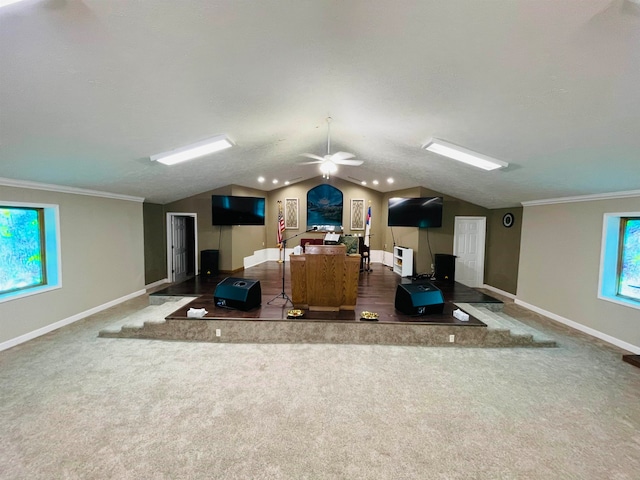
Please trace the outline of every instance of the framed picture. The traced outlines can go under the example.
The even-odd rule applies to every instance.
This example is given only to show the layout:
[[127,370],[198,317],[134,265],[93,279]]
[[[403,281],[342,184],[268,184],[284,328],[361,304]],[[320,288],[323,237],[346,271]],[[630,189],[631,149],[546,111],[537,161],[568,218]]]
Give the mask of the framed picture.
[[343,230],[343,195],[341,191],[332,185],[326,184],[322,184],[310,189],[307,193],[307,229],[314,228],[321,232],[334,232]]
[[365,199],[351,199],[351,230],[365,230],[365,225],[366,221],[365,216]]
[[299,211],[298,198],[285,198],[284,212],[285,228],[288,229],[299,229]]

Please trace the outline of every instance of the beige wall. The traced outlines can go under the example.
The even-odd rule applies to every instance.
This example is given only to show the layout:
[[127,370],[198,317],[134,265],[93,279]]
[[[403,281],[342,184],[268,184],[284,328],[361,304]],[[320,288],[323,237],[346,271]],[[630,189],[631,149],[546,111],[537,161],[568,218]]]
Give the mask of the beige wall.
[[414,252],[414,273],[423,273],[418,258],[420,255],[420,242],[422,235],[427,231],[412,227],[393,227],[391,228],[387,226],[388,218],[388,202],[391,197],[420,197],[421,189],[417,187],[412,189],[400,190],[383,194],[379,217],[383,242],[382,241],[381,249],[387,252],[393,252],[394,245],[412,249]]
[[[229,270],[231,266],[230,252],[232,243],[231,232],[232,227],[211,226],[211,195],[215,194],[222,195],[231,195],[232,190],[231,186],[209,191],[174,202],[164,205],[165,217],[167,213],[195,213],[197,216],[197,237],[199,250],[213,249],[220,250],[220,259],[219,268],[224,269],[222,252],[229,253],[223,257],[228,263]],[[164,256],[166,261],[166,251]]]
[[640,197],[620,199],[601,200],[533,206],[525,206],[523,213],[517,296],[520,301],[618,339],[640,348],[640,310],[616,304],[597,298],[601,242],[604,213],[640,211]]
[[163,205],[144,203],[143,208],[144,236],[145,272],[145,284],[148,285],[167,278],[166,245],[166,223]]
[[[268,243],[266,235],[267,230],[266,226],[232,226],[232,246],[231,250],[232,254],[232,258],[231,271],[242,269],[244,266],[244,258],[266,247]],[[238,196],[244,196],[267,197],[266,192],[233,185],[232,194]],[[267,199],[265,208],[269,209],[269,203]],[[221,256],[223,252],[220,252]]]
[[[384,250],[390,252],[394,244],[413,249],[414,253],[414,274],[431,273],[434,255],[438,253],[453,254],[453,238],[456,216],[476,216],[489,217],[490,210],[439,192],[421,187],[393,192],[384,195],[383,204],[383,222],[385,226],[384,237]],[[443,209],[443,222],[441,228],[421,229],[410,227],[386,227],[387,221],[388,200],[392,197],[427,197],[430,196],[442,196],[444,204]],[[487,237],[490,233],[488,225],[487,230]],[[489,262],[489,258],[485,258],[485,262]]]
[[[522,222],[523,207],[510,208],[491,210],[487,219],[487,229],[485,271],[485,283],[501,290],[515,295],[517,291],[517,282]],[[514,220],[513,226],[509,228],[503,226],[503,216],[507,213],[513,214]]]
[[266,192],[232,185],[223,188],[212,190],[165,205],[165,213],[197,213],[197,227],[198,247],[199,251],[210,249],[219,250],[219,270],[226,272],[231,272],[243,269],[243,259],[266,246],[266,226],[213,226],[211,215],[211,195],[230,195],[266,197]]
[[[307,228],[307,216],[306,205],[307,191],[325,182],[320,176],[315,178],[269,192],[267,204],[267,231],[268,247],[275,247],[277,239],[277,201],[284,202],[286,198],[299,198],[299,229],[286,229],[285,239],[297,234],[303,233]],[[364,235],[364,230],[351,230],[351,222],[350,211],[352,199],[365,199],[365,209],[371,202],[372,213],[372,226],[371,249],[381,249],[380,233],[382,230],[379,216],[381,211],[381,194],[375,191],[359,185],[336,178],[332,178],[328,183],[340,190],[343,194],[343,216],[342,223],[345,234]],[[286,247],[291,248],[300,243],[300,238],[324,237],[324,234],[314,233],[309,233],[291,240]]]
[[[454,216],[487,216],[487,249],[485,261],[485,283],[515,295],[517,280],[521,208],[509,209],[516,217],[516,225],[507,233],[501,222],[503,211],[492,211],[436,191],[420,187],[384,194],[357,184],[333,177],[329,183],[343,192],[343,226],[346,234],[364,235],[364,231],[351,231],[350,206],[352,199],[364,199],[367,207],[370,203],[372,210],[371,249],[392,252],[394,244],[414,249],[414,273],[430,273],[433,255],[437,253],[453,253]],[[165,212],[198,213],[198,249],[220,249],[220,270],[231,272],[242,268],[244,258],[263,248],[275,248],[277,244],[277,202],[296,197],[299,201],[299,229],[286,229],[285,238],[291,238],[286,247],[292,248],[300,243],[301,238],[324,237],[322,233],[306,233],[306,197],[309,190],[326,181],[319,176],[314,178],[268,192],[240,187],[234,185],[207,192],[165,205]],[[442,227],[428,230],[409,227],[387,227],[387,213],[388,199],[393,196],[413,197],[428,196],[444,196],[444,214]],[[210,198],[211,194],[223,194],[265,196],[267,200],[266,225],[262,226],[211,227],[211,213]]]
[[0,186],[0,201],[6,201],[55,204],[59,205],[62,266],[62,288],[5,302],[0,303],[0,343],[25,335],[86,311],[140,291],[144,286],[143,209],[141,202],[111,199],[92,196]]
[[[277,244],[277,201],[287,198],[299,198],[299,228],[286,230],[285,239],[306,231],[306,197],[308,190],[325,181],[320,177],[268,192],[232,185],[219,189],[208,191],[164,206],[165,213],[196,213],[198,217],[198,242],[199,250],[216,249],[220,251],[219,266],[221,271],[232,272],[243,268],[244,258],[264,248],[275,248]],[[263,196],[267,199],[266,226],[211,226],[211,198],[212,194],[247,196]],[[334,177],[329,183],[342,191],[344,204],[343,223],[346,234],[364,234],[364,231],[350,231],[350,207],[351,199],[364,199],[367,206],[371,203],[375,215],[381,211],[381,195],[372,190]],[[373,225],[372,248],[380,249],[380,233],[382,229],[378,220],[374,218]],[[286,247],[291,248],[299,244],[301,238],[311,237],[324,235],[309,233],[292,239]]]

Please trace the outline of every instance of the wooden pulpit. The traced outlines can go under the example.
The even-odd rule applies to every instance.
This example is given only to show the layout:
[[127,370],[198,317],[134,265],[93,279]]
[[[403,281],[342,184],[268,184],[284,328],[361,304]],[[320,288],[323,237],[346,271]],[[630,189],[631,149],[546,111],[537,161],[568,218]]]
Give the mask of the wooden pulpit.
[[292,294],[292,303],[296,308],[320,311],[354,310],[357,300],[360,259],[360,254],[346,255],[346,245],[307,245],[304,254],[298,255],[290,255],[290,263]]

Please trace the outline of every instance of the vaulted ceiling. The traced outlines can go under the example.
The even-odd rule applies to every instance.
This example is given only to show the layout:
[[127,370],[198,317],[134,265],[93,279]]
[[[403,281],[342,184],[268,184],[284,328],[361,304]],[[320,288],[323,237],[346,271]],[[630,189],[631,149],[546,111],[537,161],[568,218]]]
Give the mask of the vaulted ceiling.
[[[326,154],[327,145],[326,117],[331,116],[331,152],[347,151],[365,162],[359,167],[340,167],[337,176],[384,192],[421,185],[489,208],[509,207],[524,201],[640,189],[640,0],[359,0],[242,1],[234,0],[27,0],[0,8],[0,177],[139,196],[156,203],[165,203],[229,184],[269,190],[319,175],[316,165],[303,165],[302,153]],[[432,135],[509,163],[505,170],[486,172],[445,159],[420,148]],[[237,144],[234,148],[172,167],[149,161],[150,156],[220,134],[226,134]]]

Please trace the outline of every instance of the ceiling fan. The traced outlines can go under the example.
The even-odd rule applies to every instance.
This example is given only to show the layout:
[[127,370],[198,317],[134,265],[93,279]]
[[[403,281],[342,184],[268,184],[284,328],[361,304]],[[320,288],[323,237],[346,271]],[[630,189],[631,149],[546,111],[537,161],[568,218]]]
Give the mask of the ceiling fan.
[[324,178],[328,178],[329,176],[337,171],[337,165],[357,166],[362,165],[363,161],[361,160],[354,160],[355,155],[347,152],[337,152],[333,154],[330,153],[330,129],[331,117],[327,117],[327,154],[323,157],[309,153],[304,153],[300,155],[315,160],[313,161],[305,162],[302,164],[319,164]]

